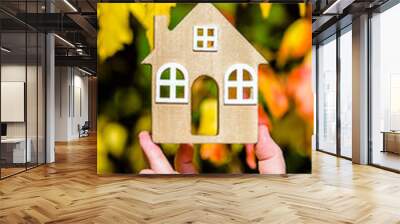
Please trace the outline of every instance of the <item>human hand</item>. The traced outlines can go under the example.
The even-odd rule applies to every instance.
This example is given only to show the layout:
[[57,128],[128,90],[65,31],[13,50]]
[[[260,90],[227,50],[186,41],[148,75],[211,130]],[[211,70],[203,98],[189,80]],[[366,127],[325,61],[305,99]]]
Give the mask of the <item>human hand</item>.
[[[258,133],[258,142],[255,146],[255,153],[258,160],[258,168],[260,174],[286,174],[286,167],[285,162],[282,151],[280,148],[271,137],[268,130],[267,126],[260,123]],[[253,146],[248,144],[246,147]]]
[[160,147],[153,142],[150,135],[147,131],[143,131],[139,133],[139,141],[142,148],[149,162],[151,169],[145,169],[141,170],[139,174],[176,174],[180,173],[185,174],[194,174],[198,172],[192,162],[194,149],[192,145],[188,144],[182,144],[179,148],[175,157],[175,164],[176,172],[173,168],[163,153]]
[[[194,174],[198,172],[192,162],[193,158],[193,146],[189,144],[182,144],[179,148],[174,162],[176,170],[172,167],[163,153],[160,147],[153,142],[150,135],[147,131],[142,131],[139,135],[139,142],[150,164],[150,169],[142,169],[139,174],[176,174],[180,173],[185,174]],[[258,167],[260,174],[283,174],[286,172],[285,163],[281,149],[273,140],[269,134],[268,129],[265,125],[259,125],[258,138],[258,142],[255,146],[255,153],[258,160]]]

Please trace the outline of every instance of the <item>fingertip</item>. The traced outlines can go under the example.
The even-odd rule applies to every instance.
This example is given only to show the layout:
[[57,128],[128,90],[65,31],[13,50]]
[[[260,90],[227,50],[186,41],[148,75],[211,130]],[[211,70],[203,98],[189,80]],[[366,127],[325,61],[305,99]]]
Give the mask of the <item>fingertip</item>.
[[180,148],[184,149],[185,150],[193,150],[193,144],[181,144]]
[[139,141],[143,148],[144,146],[144,148],[153,147],[155,145],[152,140],[149,132],[147,131],[143,131],[139,133]]
[[150,136],[148,135],[150,135],[148,131],[141,131],[138,136],[140,140],[141,139],[144,139],[148,137]]
[[194,152],[193,145],[191,144],[181,144],[178,150],[177,155],[181,160],[182,158],[185,162],[188,161],[192,161],[193,154]]
[[196,168],[193,163],[193,161],[194,149],[192,144],[181,144],[176,155],[175,160],[175,167],[178,172],[186,174],[192,174],[197,173]]

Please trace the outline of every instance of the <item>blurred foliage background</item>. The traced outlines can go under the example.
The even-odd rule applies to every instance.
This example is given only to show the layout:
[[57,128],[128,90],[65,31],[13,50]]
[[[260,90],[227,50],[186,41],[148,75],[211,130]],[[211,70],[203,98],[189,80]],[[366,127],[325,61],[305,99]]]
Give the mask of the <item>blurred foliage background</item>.
[[[98,130],[97,134],[98,160],[98,174],[117,173],[136,173],[149,166],[140,147],[137,136],[141,130],[151,130],[151,66],[141,65],[141,61],[149,54],[153,47],[153,16],[158,15],[167,15],[169,19],[169,28],[173,29],[196,4],[154,3],[98,3],[98,10],[98,101]],[[311,138],[313,130],[313,99],[311,81],[311,4],[236,3],[216,3],[214,4],[241,34],[269,61],[269,65],[259,67],[259,120],[268,126],[273,138],[283,150],[288,173],[311,173]],[[257,173],[257,163],[253,147],[245,147],[241,145],[204,144],[195,146],[194,160],[201,173]],[[207,111],[207,107],[213,106],[211,86],[209,92],[205,91],[199,92],[195,105],[197,113],[193,113],[193,123],[198,126],[198,133],[202,130],[214,131],[209,119],[213,119],[212,114],[201,113],[201,110]],[[172,165],[178,145],[162,144],[162,149]]]

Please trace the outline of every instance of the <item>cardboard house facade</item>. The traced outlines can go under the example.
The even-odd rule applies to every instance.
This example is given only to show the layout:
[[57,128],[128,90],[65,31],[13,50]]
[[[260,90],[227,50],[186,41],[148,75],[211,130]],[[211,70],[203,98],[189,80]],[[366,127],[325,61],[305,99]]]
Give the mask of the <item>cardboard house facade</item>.
[[[153,141],[159,143],[256,143],[258,131],[258,111],[257,106],[258,84],[257,78],[258,74],[258,65],[268,63],[255,49],[211,3],[198,3],[173,30],[169,30],[167,18],[163,16],[154,16],[154,49],[145,59],[142,64],[152,64],[152,133]],[[201,76],[207,76],[213,79],[218,87],[218,132],[216,136],[193,135],[191,131],[191,89],[194,82]],[[164,75],[168,69],[168,76]],[[179,87],[182,91],[178,94]]]

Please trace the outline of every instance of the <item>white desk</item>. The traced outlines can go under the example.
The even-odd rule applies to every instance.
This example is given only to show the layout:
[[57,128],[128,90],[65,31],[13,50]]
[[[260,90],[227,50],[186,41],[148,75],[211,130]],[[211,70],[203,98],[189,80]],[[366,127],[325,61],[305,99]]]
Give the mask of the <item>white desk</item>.
[[2,147],[6,146],[7,147],[13,146],[12,150],[13,152],[13,158],[12,162],[15,163],[20,163],[31,162],[31,148],[32,142],[30,138],[27,138],[27,142],[26,153],[25,155],[25,138],[4,138],[6,139],[1,139],[1,141]]

